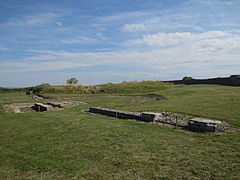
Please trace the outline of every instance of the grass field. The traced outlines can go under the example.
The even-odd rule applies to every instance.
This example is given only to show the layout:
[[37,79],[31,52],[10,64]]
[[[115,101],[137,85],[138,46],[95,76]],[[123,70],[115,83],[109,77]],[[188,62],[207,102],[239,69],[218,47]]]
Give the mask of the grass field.
[[[173,85],[155,82],[111,84],[102,85],[99,94],[66,92],[56,93],[42,93],[45,97],[79,96],[79,100],[89,103],[65,110],[40,113],[24,113],[16,114],[3,112],[3,104],[21,102],[34,102],[23,92],[14,92],[0,93],[0,179],[130,179],[240,179],[240,87],[232,87],[213,85]],[[197,133],[145,123],[140,123],[136,121],[124,120],[81,112],[80,111],[92,106],[108,107],[121,110],[136,111],[159,111],[163,110],[203,116],[227,121],[236,130],[223,134]],[[163,95],[166,99],[160,100],[148,94]]]

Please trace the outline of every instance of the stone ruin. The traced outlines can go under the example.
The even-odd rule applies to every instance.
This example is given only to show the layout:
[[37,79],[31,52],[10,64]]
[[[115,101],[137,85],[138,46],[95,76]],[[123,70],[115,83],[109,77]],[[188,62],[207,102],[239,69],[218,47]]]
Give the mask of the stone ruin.
[[50,102],[38,103],[22,103],[6,104],[4,107],[5,111],[8,112],[22,113],[25,112],[38,112],[53,111],[60,110],[66,108],[68,108],[84,104],[86,104],[86,103],[78,101],[62,101],[60,102]]
[[34,106],[30,107],[33,109],[38,112],[51,111],[55,108],[54,107],[50,105],[41,103],[35,103]]
[[[95,114],[99,114],[120,119],[134,119],[140,121],[152,123],[156,124],[167,125],[178,127],[192,131],[197,132],[221,132],[227,130],[229,126],[226,122],[210,119],[192,116],[183,114],[168,112],[133,112],[121,111],[112,109],[96,107],[92,107],[87,111]],[[79,101],[62,101],[60,102],[34,103],[22,103],[8,104],[4,106],[5,111],[8,112],[22,113],[23,112],[42,112],[59,110],[65,108],[77,106],[81,104],[87,104]]]
[[12,112],[19,113],[23,112],[23,109],[31,109],[32,106],[34,106],[34,103],[16,103],[12,104],[5,104],[4,107],[5,112]]
[[204,118],[193,118],[188,121],[188,126],[189,130],[197,132],[215,132],[220,130],[221,129],[221,125],[222,125],[221,121],[215,120]]
[[223,124],[221,121],[210,119],[209,119],[182,114],[169,112],[158,112],[160,113],[152,112],[146,112],[138,113],[134,112],[120,111],[112,109],[96,107],[93,107],[89,108],[88,112],[117,118],[122,119],[134,119],[140,121],[153,123],[158,124],[166,124],[187,129],[191,131],[198,132],[216,132],[223,131],[224,127],[227,124]]
[[86,104],[86,103],[78,101],[63,101],[61,102],[55,102],[39,103],[35,103],[34,106],[30,107],[32,108],[38,112],[50,111],[57,110],[63,108],[67,108],[77,106],[82,104]]

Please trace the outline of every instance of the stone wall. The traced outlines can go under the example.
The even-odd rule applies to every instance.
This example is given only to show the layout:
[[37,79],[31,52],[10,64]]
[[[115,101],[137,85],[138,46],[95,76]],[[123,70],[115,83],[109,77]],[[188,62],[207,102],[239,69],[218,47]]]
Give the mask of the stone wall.
[[188,115],[181,114],[177,113],[167,112],[158,112],[160,113],[152,112],[144,112],[140,113],[121,111],[116,110],[112,109],[96,107],[92,107],[88,109],[90,113],[100,114],[103,115],[117,118],[122,119],[135,119],[141,121],[147,122],[160,123],[167,124],[184,128],[197,132],[214,132],[218,131],[223,128],[220,126],[222,125],[221,121],[219,121],[203,118],[198,118]]
[[117,118],[122,119],[132,119],[141,120],[141,113],[128,112],[124,111],[120,111],[112,109],[103,108],[97,107],[91,107],[93,108],[89,108],[89,112],[93,113],[98,114],[104,115]]
[[158,122],[173,125],[181,126],[182,127],[186,127],[188,124],[188,120],[193,117],[192,116],[180,114],[179,113],[165,112],[155,113],[157,112],[144,112],[140,113],[132,112],[120,111],[112,109],[96,107],[91,107],[90,109],[89,107],[89,112],[117,118],[122,119],[134,119],[146,122]]
[[188,120],[192,118],[193,118],[193,116],[182,114],[170,112],[163,112],[162,111],[161,116],[159,116],[156,120],[156,122],[158,122],[172,125],[182,127],[187,127],[188,125]]
[[146,112],[138,113],[134,112],[120,111],[113,109],[104,108],[96,107],[91,107],[90,109],[89,107],[89,112],[92,113],[99,114],[111,117],[113,117],[121,119],[135,119],[141,121],[148,122],[163,123],[167,124],[180,126],[183,127],[187,127],[188,123],[188,120],[193,117],[192,116],[175,113],[169,112],[162,112],[158,113],[154,112]]

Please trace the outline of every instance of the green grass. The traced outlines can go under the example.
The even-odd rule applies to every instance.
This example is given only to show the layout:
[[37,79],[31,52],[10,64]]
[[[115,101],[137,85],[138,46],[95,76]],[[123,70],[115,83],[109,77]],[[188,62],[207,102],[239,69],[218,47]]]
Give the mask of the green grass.
[[[89,103],[88,104],[60,111],[40,113],[25,113],[17,114],[0,112],[0,179],[128,179],[239,179],[240,165],[240,116],[239,112],[240,102],[240,88],[214,85],[194,85],[190,86],[180,85],[176,86],[151,83],[141,84],[137,87],[127,84],[127,91],[122,84],[112,86],[121,86],[122,90],[109,86],[109,90],[105,94],[95,95],[80,95],[78,100]],[[169,128],[135,121],[123,120],[97,115],[84,113],[80,111],[92,106],[106,107],[132,111],[156,111],[165,110],[215,118],[225,120],[235,127],[237,131],[221,134],[204,134]],[[27,102],[34,101],[20,92],[14,93],[0,93],[0,104],[18,102]],[[152,93],[164,95],[167,99],[159,100],[151,96],[134,96],[146,93]],[[60,96],[71,96],[65,93]]]
[[69,96],[69,94],[81,95],[98,94],[128,94],[145,93],[149,93],[157,90],[164,89],[175,86],[171,84],[158,81],[134,81],[132,82],[124,82],[117,84],[110,83],[106,84],[98,85],[94,86],[76,85],[63,85],[55,86],[47,84],[43,84],[32,88],[36,93],[47,96],[56,96],[58,95],[63,96],[61,95]]
[[35,101],[28,96],[26,96],[26,92],[18,91],[20,92],[1,92],[0,90],[0,116],[2,112],[3,114],[3,105],[6,104],[14,103],[29,102],[33,102]]

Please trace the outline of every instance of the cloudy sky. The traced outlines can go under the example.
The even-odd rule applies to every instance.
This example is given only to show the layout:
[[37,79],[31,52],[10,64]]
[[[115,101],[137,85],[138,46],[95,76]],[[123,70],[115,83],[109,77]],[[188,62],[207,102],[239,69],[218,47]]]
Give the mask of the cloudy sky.
[[0,0],[0,86],[12,86],[16,87],[37,85],[41,83],[64,84],[69,77],[76,77],[81,84],[97,84],[109,82],[116,82],[138,80],[163,80],[180,79],[184,76],[190,76],[197,78],[228,76],[232,74],[240,74],[240,0],[34,0]]

